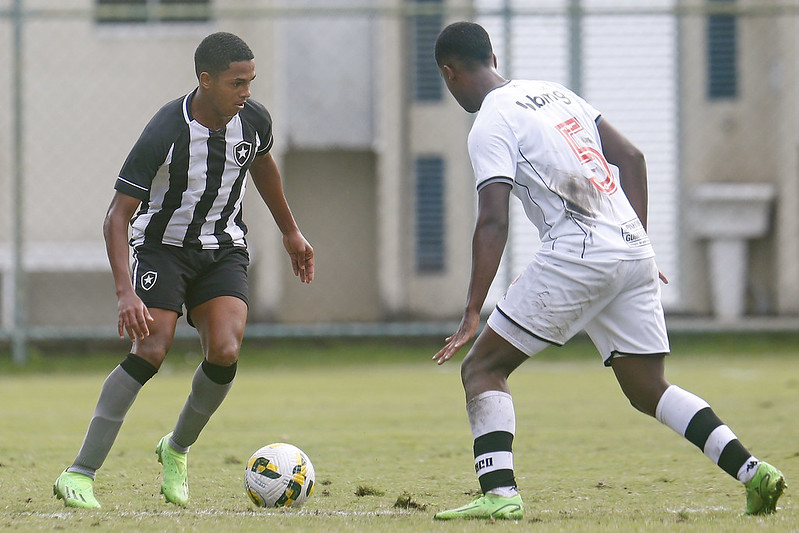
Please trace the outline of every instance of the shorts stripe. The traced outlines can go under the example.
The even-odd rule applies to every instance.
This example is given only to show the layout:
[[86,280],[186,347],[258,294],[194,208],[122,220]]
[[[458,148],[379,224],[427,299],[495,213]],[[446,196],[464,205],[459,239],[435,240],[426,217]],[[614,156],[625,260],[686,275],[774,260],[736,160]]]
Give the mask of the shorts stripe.
[[670,355],[670,352],[642,353],[631,353],[619,352],[614,350],[608,358],[604,362],[604,367],[611,367],[614,359],[619,358],[641,358],[666,356]]
[[521,330],[538,340],[557,346],[563,346],[563,344],[540,336],[534,333],[520,324],[511,317],[505,312],[497,305],[496,310],[504,317],[514,325]]

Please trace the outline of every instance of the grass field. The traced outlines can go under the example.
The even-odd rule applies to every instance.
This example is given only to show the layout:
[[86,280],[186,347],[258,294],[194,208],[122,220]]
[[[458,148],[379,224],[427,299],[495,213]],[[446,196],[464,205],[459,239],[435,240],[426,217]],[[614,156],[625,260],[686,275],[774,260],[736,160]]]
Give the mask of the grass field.
[[[122,356],[38,355],[27,368],[17,369],[4,356],[0,361],[0,529],[20,530],[161,531],[586,531],[799,531],[799,511],[793,487],[799,484],[799,336],[696,336],[673,339],[673,354],[666,365],[669,380],[704,397],[754,454],[780,467],[790,483],[776,516],[744,518],[744,489],[674,432],[632,409],[588,343],[578,339],[565,348],[548,350],[519,369],[510,380],[519,421],[514,446],[517,478],[527,507],[524,521],[505,523],[434,523],[434,512],[467,502],[478,487],[472,468],[471,444],[456,360],[439,368],[430,361],[438,343],[362,342],[286,342],[244,347],[235,387],[190,454],[191,503],[184,510],[165,503],[159,493],[160,467],[153,452],[158,439],[170,430],[185,399],[200,354],[190,348],[170,355],[161,372],[142,390],[97,481],[96,494],[104,508],[95,512],[67,509],[52,497],[52,481],[76,455],[103,379]],[[244,494],[242,476],[245,461],[258,446],[277,441],[291,442],[308,452],[316,469],[316,491],[304,509],[279,511],[255,509]]]

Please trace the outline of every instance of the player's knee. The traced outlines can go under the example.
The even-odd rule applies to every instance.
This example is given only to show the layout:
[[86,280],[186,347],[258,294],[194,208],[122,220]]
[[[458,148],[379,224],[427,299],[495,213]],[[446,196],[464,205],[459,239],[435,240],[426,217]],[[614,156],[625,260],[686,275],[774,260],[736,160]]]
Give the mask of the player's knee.
[[165,358],[170,347],[169,344],[149,342],[135,342],[133,348],[132,353],[145,360],[155,368],[159,369]]
[[633,408],[647,415],[654,417],[659,396],[651,393],[651,391],[637,391],[637,393],[632,393],[625,390],[625,394]]
[[222,342],[216,342],[209,346],[205,358],[211,363],[221,366],[229,366],[237,362],[240,349],[240,343],[234,340],[229,340]]
[[470,351],[461,363],[460,370],[462,384],[468,389],[468,386],[479,373],[477,370],[477,357]]
[[631,406],[637,410],[645,414],[652,416],[655,414],[651,413],[645,408],[640,404],[635,401],[635,400],[628,398],[629,401]]
[[470,351],[461,364],[461,381],[468,390],[469,385],[477,381],[495,381],[502,382],[507,378],[508,374],[505,369],[491,353]]

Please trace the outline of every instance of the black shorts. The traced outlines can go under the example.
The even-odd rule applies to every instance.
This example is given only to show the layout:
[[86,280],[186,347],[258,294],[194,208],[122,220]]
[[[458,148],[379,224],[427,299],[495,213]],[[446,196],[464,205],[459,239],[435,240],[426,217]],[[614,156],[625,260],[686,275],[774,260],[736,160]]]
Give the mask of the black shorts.
[[142,245],[133,250],[132,280],[136,293],[147,307],[160,308],[174,311],[182,316],[184,304],[189,313],[187,317],[189,324],[193,325],[190,315],[191,309],[207,301],[220,296],[234,296],[248,303],[248,291],[247,270],[249,263],[249,255],[245,247],[237,247],[218,249],[193,249],[164,245]]

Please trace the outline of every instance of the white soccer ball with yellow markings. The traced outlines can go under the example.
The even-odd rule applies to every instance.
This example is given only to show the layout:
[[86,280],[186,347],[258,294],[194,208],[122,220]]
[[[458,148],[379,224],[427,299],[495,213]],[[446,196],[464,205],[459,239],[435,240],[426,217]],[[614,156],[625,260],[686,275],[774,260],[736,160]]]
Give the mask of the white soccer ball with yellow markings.
[[308,456],[296,446],[284,443],[273,443],[258,449],[248,460],[244,476],[245,487],[250,500],[260,507],[301,507],[313,493],[315,478],[314,468]]

